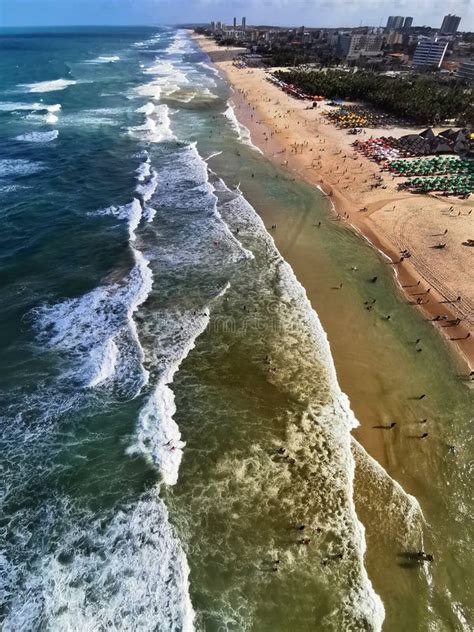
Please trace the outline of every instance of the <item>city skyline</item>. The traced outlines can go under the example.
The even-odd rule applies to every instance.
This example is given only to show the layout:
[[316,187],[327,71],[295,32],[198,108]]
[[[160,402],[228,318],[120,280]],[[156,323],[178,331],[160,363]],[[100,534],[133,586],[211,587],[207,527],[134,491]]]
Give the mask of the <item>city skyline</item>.
[[322,0],[316,4],[313,0],[245,0],[181,0],[177,2],[166,0],[83,0],[78,3],[71,0],[3,0],[0,10],[0,26],[53,26],[91,24],[125,25],[130,24],[171,24],[187,22],[203,23],[219,19],[231,25],[234,16],[247,16],[247,24],[262,24],[288,26],[327,27],[385,26],[389,15],[404,15],[413,16],[415,26],[429,26],[440,29],[444,16],[450,13],[461,17],[460,31],[474,31],[474,4],[468,0],[423,0],[415,5],[407,0],[389,1],[360,0],[356,3],[345,0]]

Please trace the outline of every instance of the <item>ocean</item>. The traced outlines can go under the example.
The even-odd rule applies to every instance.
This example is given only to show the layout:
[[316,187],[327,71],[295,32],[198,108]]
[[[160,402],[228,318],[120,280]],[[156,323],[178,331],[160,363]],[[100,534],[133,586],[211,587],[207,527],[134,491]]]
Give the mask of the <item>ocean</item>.
[[[0,41],[0,196],[3,224],[0,249],[1,319],[0,335],[2,494],[1,542],[2,622],[3,630],[156,630],[160,631],[401,630],[469,630],[469,568],[461,558],[448,579],[446,566],[469,552],[469,452],[461,452],[463,472],[452,481],[457,503],[425,507],[413,481],[458,453],[446,449],[446,439],[423,461],[413,479],[395,481],[351,436],[358,423],[338,380],[325,329],[298,279],[264,222],[270,199],[273,213],[330,216],[325,196],[287,178],[263,157],[234,115],[229,88],[186,31],[173,28],[102,28],[3,30]],[[458,419],[454,430],[467,446],[471,400],[456,378],[446,378],[445,415]],[[410,553],[424,548],[428,531],[436,529],[447,556],[437,576],[429,565],[412,564]],[[382,266],[360,241],[335,226],[326,244],[346,245],[355,258]],[[409,316],[395,338],[409,337],[420,324],[417,315]],[[391,538],[386,548],[370,534],[375,523]],[[451,473],[444,472],[432,489],[445,496]],[[351,274],[336,250],[320,255]],[[434,334],[426,334],[437,358],[447,358]],[[440,378],[424,366],[416,370],[433,383]],[[386,301],[397,301],[387,271]],[[374,396],[367,405],[384,410]]]

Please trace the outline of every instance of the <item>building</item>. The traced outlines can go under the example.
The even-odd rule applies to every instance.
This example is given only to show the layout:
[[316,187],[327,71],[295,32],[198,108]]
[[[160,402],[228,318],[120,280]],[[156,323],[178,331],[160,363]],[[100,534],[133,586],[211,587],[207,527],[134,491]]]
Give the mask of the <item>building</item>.
[[371,58],[383,55],[382,51],[383,37],[380,35],[375,35],[355,34],[350,37],[350,41],[346,58],[348,62],[358,60],[361,58]]
[[214,32],[216,31],[216,25],[215,21],[211,21],[211,31]]
[[347,57],[349,50],[352,36],[348,33],[340,33],[333,37],[330,42],[331,48],[335,48],[336,54],[340,57]]
[[235,16],[233,19],[233,29],[236,30],[237,26],[237,19]]
[[453,15],[449,14],[444,17],[441,27],[440,32],[443,34],[454,34],[457,32],[461,19],[460,17]]
[[242,30],[245,31],[246,29],[246,17],[242,17]]
[[474,82],[474,59],[466,61],[460,63],[457,73],[457,76],[460,78],[469,80]]
[[403,28],[404,22],[404,17],[402,16],[389,16],[386,27],[388,29],[398,29]]
[[396,31],[390,31],[384,38],[386,43],[388,47],[392,47],[398,45],[403,45],[404,34]]
[[413,17],[405,17],[403,25],[403,29],[407,30],[411,28],[413,23]]
[[417,68],[440,67],[443,61],[448,46],[448,42],[435,38],[433,39],[424,39],[419,41],[414,54],[413,61],[413,66]]

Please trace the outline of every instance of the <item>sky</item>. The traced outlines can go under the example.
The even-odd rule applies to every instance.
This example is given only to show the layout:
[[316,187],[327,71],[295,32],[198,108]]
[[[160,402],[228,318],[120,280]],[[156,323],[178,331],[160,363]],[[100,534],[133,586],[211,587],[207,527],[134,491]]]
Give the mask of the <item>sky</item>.
[[247,18],[247,24],[267,24],[287,26],[328,27],[369,25],[374,26],[385,25],[388,15],[406,15],[414,17],[414,25],[426,25],[438,28],[445,14],[452,13],[462,17],[460,29],[474,31],[474,0],[0,0],[0,26],[52,26],[75,25],[141,25],[170,24],[189,22],[208,22],[212,20],[220,20],[230,23],[235,15],[239,20],[244,14]]

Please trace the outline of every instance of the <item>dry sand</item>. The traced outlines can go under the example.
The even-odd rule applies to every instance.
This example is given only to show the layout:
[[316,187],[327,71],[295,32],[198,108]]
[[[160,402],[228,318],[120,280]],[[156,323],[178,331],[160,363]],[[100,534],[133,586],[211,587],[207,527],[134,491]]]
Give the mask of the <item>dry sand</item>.
[[[355,138],[365,139],[385,135],[399,136],[421,130],[411,128],[367,129],[364,134],[356,137],[349,135],[346,130],[338,129],[321,114],[328,107],[324,102],[316,108],[308,108],[308,102],[294,99],[269,82],[265,69],[237,68],[232,61],[242,49],[218,47],[214,41],[197,35],[196,40],[222,72],[234,90],[232,98],[239,120],[249,128],[254,143],[270,158],[309,183],[320,186],[331,199],[336,213],[363,235],[394,262],[393,270],[401,287],[411,302],[424,301],[418,308],[431,318],[439,316],[462,320],[459,325],[446,327],[446,320],[434,323],[449,340],[453,349],[459,351],[471,370],[474,370],[474,249],[461,245],[464,240],[474,237],[474,213],[468,214],[474,207],[474,201],[396,191],[401,179],[380,171],[379,166],[354,150],[351,144]],[[398,263],[402,249],[410,250],[411,258]],[[440,242],[447,244],[443,251],[432,248]],[[381,186],[372,188],[380,176]]]

